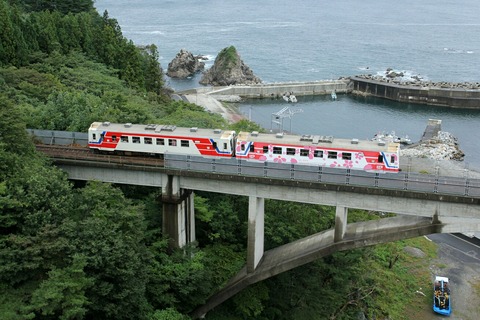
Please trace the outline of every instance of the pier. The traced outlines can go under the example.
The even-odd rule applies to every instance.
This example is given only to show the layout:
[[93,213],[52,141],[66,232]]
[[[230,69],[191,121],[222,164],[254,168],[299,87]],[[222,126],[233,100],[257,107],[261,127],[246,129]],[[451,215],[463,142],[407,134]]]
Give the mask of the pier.
[[286,94],[298,96],[327,95],[334,93],[376,97],[406,103],[422,104],[446,107],[459,108],[480,109],[480,87],[476,84],[470,87],[464,85],[440,86],[423,82],[403,84],[395,81],[374,79],[366,76],[356,76],[337,80],[328,80],[304,82],[294,82],[248,85],[234,85],[222,87],[202,87],[176,92],[174,96],[178,99],[182,99],[188,102],[198,104],[213,112],[212,108],[218,111],[220,103],[217,101],[237,102],[243,99],[251,99],[280,98]]

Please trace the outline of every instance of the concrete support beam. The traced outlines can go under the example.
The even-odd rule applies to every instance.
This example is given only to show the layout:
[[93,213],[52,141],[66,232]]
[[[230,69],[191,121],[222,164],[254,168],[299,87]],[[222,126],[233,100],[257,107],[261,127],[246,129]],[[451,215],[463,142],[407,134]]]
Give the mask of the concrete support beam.
[[342,241],[346,233],[347,225],[348,207],[338,206],[336,207],[335,225],[334,242],[337,242]]
[[164,179],[165,183],[162,187],[162,198],[163,210],[162,215],[163,217],[162,232],[170,237],[170,248],[181,248],[195,240],[194,202],[194,195],[192,191],[180,188],[179,177],[169,175],[168,179]]
[[249,273],[254,272],[259,263],[263,256],[264,250],[264,198],[255,197],[250,195],[249,200],[248,227],[248,235],[247,258],[247,272]]

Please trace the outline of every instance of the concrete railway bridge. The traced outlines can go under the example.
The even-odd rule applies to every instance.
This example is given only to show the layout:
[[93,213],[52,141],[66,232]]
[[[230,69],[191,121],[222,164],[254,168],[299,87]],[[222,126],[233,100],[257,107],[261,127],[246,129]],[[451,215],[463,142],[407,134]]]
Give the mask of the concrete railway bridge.
[[[462,176],[456,177],[405,172],[390,174],[369,173],[356,170],[323,168],[272,163],[255,163],[233,159],[214,160],[194,157],[166,155],[164,159],[126,157],[93,154],[87,148],[38,144],[36,148],[51,157],[55,165],[65,171],[72,180],[96,180],[119,184],[141,185],[161,188],[163,205],[163,232],[171,237],[173,247],[182,247],[195,241],[194,191],[203,191],[246,196],[249,200],[248,215],[248,237],[246,265],[228,284],[208,299],[206,303],[192,313],[192,318],[198,318],[250,285],[335,252],[436,233],[467,233],[480,231],[480,180]],[[335,224],[332,228],[268,251],[264,251],[264,199],[273,199],[331,206],[336,208]],[[347,223],[349,208],[395,213],[395,216],[373,221]],[[63,138],[56,138],[52,132],[50,138],[43,139],[45,143],[60,142]]]

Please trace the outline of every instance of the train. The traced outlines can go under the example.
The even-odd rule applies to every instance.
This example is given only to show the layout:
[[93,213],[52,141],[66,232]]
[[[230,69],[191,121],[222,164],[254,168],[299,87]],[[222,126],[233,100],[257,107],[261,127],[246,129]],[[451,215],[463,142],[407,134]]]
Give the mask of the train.
[[123,154],[142,154],[155,155],[161,157],[167,153],[212,158],[235,158],[250,161],[292,164],[382,172],[398,172],[400,167],[399,159],[400,144],[395,142],[337,138],[332,136],[314,135],[301,135],[285,133],[262,133],[255,131],[250,132],[242,131],[237,133],[233,130],[213,129],[207,129],[195,127],[187,128],[173,125],[94,122],[88,129],[88,147],[96,152]]

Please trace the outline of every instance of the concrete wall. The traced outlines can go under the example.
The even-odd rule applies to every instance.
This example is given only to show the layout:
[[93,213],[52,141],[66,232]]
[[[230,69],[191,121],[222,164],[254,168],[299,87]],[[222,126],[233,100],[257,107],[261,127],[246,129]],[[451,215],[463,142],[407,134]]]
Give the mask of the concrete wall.
[[330,94],[334,90],[338,93],[346,93],[350,90],[349,87],[350,82],[347,78],[346,80],[330,80],[310,82],[275,83],[274,84],[242,85],[224,87],[200,88],[177,92],[177,94],[190,94],[201,93],[213,95],[233,95],[245,98],[262,98],[279,97],[286,93],[292,93],[297,96],[308,95],[321,95]]
[[480,90],[473,90],[457,88],[448,88],[426,87],[403,85],[368,79],[352,77],[351,80],[354,93],[368,95],[387,99],[407,103],[414,103],[459,108],[463,108],[480,109]]

